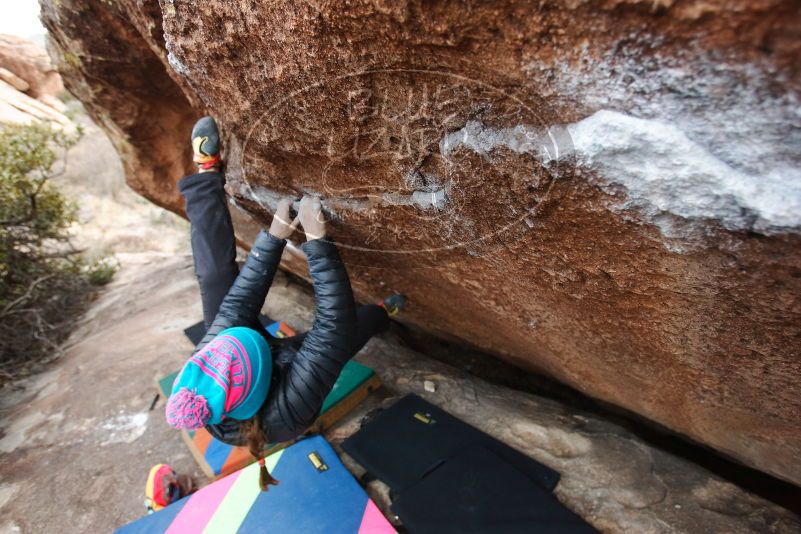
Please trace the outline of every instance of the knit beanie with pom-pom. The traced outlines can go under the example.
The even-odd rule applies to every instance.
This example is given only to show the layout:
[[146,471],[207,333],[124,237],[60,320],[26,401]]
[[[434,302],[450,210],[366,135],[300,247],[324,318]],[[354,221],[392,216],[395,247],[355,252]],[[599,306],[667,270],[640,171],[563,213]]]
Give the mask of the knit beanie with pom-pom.
[[172,391],[167,403],[166,414],[168,425],[178,429],[195,430],[210,424],[217,424],[227,417],[239,420],[246,420],[256,414],[266,399],[270,383],[272,368],[271,351],[265,339],[257,331],[244,327],[234,327],[223,331],[187,361],[173,385]]

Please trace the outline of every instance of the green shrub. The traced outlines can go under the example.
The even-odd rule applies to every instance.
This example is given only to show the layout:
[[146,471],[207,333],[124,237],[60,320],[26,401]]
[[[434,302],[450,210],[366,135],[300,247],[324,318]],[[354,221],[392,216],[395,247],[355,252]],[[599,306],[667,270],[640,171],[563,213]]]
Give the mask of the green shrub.
[[114,258],[105,257],[98,260],[93,263],[87,264],[85,272],[89,283],[94,286],[102,286],[108,284],[113,278],[120,266],[118,261]]
[[76,221],[77,207],[52,184],[52,179],[59,174],[67,149],[77,142],[81,132],[69,133],[40,124],[36,125],[0,127],[0,382],[25,374],[42,362],[59,353],[59,346],[89,301],[92,286],[101,285],[110,281],[117,269],[116,262],[106,259],[88,263],[70,242],[69,228]]

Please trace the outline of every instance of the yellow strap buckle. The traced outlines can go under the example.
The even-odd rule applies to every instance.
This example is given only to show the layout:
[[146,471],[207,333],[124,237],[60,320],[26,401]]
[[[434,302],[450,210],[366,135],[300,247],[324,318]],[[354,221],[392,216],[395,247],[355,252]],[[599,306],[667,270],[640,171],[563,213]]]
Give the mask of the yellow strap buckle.
[[320,456],[317,452],[313,452],[308,454],[308,458],[314,467],[318,472],[323,472],[328,470],[328,467]]

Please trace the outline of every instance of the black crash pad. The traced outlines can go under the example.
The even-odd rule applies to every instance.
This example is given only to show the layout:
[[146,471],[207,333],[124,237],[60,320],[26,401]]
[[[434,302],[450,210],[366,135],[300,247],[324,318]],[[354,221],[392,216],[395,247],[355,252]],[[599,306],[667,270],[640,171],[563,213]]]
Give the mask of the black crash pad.
[[491,451],[519,471],[544,490],[551,491],[559,481],[558,473],[413,394],[409,394],[387,409],[380,412],[357,432],[343,442],[342,448],[371,474],[384,482],[396,493],[402,493],[404,489],[416,483],[442,463],[470,447],[480,445]]
[[418,534],[586,534],[597,532],[577,515],[565,507],[551,494],[486,447],[477,444],[448,460],[415,484],[407,488],[393,501],[392,509],[411,533]]
[[[198,345],[205,335],[206,331],[205,325],[202,320],[184,329],[184,333],[194,346]],[[262,325],[266,327],[275,321],[264,315],[260,315],[259,319]]]

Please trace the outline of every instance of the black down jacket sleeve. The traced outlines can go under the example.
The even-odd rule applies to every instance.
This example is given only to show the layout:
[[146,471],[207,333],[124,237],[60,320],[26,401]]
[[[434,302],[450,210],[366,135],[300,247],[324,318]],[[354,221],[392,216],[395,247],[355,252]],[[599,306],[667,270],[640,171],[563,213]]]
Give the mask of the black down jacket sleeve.
[[244,265],[234,283],[226,295],[214,320],[201,342],[196,346],[195,353],[201,349],[217,335],[224,330],[231,327],[244,326],[260,331],[262,327],[259,321],[259,314],[275,275],[286,241],[275,237],[265,231],[261,231],[257,237],[253,245]]
[[356,329],[356,306],[346,269],[334,244],[322,239],[316,239],[305,243],[302,247],[307,256],[316,300],[314,323],[292,361],[282,369],[280,379],[272,385],[266,404],[260,412],[262,427],[272,442],[289,440],[296,437],[310,426],[318,416],[325,398],[331,390],[343,367],[353,355],[352,345]]
[[[284,365],[273,367],[273,377],[267,399],[260,411],[261,425],[269,442],[287,441],[296,437],[307,429],[318,416],[325,398],[331,390],[343,367],[353,355],[353,341],[356,330],[356,307],[347,273],[336,246],[332,243],[319,239],[304,243],[302,247],[307,256],[315,294],[316,306],[314,324],[289,362]],[[239,422],[231,419],[206,427],[213,436],[221,441],[234,445],[244,444],[239,431]],[[226,316],[240,316],[235,312],[226,310]],[[222,329],[235,325],[226,321]],[[267,282],[263,293],[259,293],[261,302],[266,291]],[[199,347],[211,339],[207,336]],[[213,325],[218,326],[219,316]],[[275,269],[269,275],[271,281]],[[273,344],[274,351],[280,347]],[[276,254],[280,257],[280,248]]]

